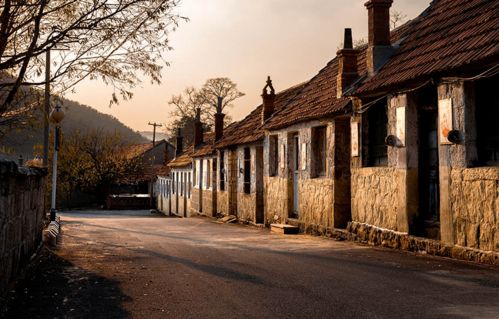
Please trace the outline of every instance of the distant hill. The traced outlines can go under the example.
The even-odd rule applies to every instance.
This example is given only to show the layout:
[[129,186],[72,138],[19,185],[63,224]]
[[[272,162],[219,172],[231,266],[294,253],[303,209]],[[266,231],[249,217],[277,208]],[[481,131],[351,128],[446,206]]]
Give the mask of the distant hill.
[[[71,100],[63,99],[63,104],[65,108],[65,117],[62,123],[63,132],[68,135],[73,131],[102,130],[103,132],[118,133],[126,139],[132,144],[141,143],[146,143],[148,140],[139,133],[126,126],[113,116],[101,113],[90,107]],[[0,156],[5,158],[18,159],[20,154],[25,159],[29,159],[34,157],[34,149],[35,145],[43,145],[43,129],[42,116],[40,116],[40,122],[35,124],[33,128],[26,128],[16,129],[7,134],[3,137],[0,137]]]

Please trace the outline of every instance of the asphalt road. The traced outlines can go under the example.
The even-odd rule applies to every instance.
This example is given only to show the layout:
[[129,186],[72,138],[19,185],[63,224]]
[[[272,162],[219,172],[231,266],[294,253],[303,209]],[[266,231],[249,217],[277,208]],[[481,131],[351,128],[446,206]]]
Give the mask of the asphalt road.
[[8,318],[325,318],[499,318],[499,268],[364,246],[357,244],[301,235],[277,235],[266,230],[246,226],[219,224],[207,218],[179,219],[158,217],[146,212],[80,212],[63,214],[63,243],[55,252],[46,250],[28,276],[9,297],[12,303]]

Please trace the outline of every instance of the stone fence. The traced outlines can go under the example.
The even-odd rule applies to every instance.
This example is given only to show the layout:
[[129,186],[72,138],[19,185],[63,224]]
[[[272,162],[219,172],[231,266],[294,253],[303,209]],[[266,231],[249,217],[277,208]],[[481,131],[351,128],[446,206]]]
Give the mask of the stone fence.
[[0,296],[5,292],[9,285],[20,273],[25,267],[41,243],[44,224],[44,198],[46,170],[33,168],[19,167],[16,163],[0,159]]

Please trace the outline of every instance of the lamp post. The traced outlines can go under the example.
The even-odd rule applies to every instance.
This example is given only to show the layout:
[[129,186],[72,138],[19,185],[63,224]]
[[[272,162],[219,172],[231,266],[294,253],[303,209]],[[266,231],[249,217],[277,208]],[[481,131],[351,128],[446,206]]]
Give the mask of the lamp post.
[[60,142],[60,123],[64,117],[64,113],[60,105],[58,103],[55,108],[51,113],[50,118],[55,125],[54,136],[54,152],[53,156],[52,179],[52,192],[51,201],[50,220],[55,222],[56,214],[56,198],[57,176],[57,167],[58,153]]

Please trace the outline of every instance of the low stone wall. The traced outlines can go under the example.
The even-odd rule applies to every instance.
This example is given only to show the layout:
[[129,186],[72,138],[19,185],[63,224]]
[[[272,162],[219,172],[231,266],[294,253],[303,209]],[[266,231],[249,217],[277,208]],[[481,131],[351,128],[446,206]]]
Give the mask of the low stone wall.
[[454,238],[456,245],[488,251],[499,251],[499,167],[490,167],[488,168],[469,168],[463,169],[453,168],[451,171],[450,186],[451,210],[453,215],[454,231]]
[[213,199],[214,193],[210,190],[203,190],[202,193],[202,199],[203,201],[202,206],[203,210],[202,213],[207,216],[211,217],[215,217],[214,210],[215,209],[214,204],[214,197]]
[[397,230],[397,212],[398,212],[400,185],[397,179],[397,169],[393,168],[377,167],[375,168],[362,168],[352,169],[352,219],[355,221],[375,225],[379,227],[393,230]]
[[329,227],[332,227],[333,201],[333,187],[334,181],[330,178],[316,178],[312,179],[300,179],[299,184],[299,220],[304,223],[306,228],[309,225],[317,225]]
[[202,190],[201,190],[198,188],[194,188],[192,189],[191,204],[191,215],[195,216],[195,215],[200,213],[200,198]]
[[228,200],[228,192],[226,191],[218,191],[217,198],[217,213],[221,215],[226,216],[230,215],[229,211]]
[[288,188],[288,180],[280,177],[272,177],[264,176],[264,198],[265,224],[269,225],[273,223],[285,223],[287,219],[288,215],[288,200],[287,196]]
[[244,194],[246,193],[238,193],[238,197],[237,201],[238,205],[238,216],[237,216],[239,220],[244,221],[255,222],[256,216],[256,193]]
[[462,260],[491,264],[499,265],[499,252],[486,251],[464,247],[457,245],[453,246],[444,244],[440,241],[417,237],[402,233],[377,227],[367,224],[355,222],[350,222],[346,232],[334,234],[334,237],[340,237],[347,240],[355,241],[371,245],[404,250],[426,254],[445,257],[449,257]]
[[35,169],[19,168],[14,162],[0,161],[0,294],[4,293],[9,283],[17,277],[30,260],[30,256],[36,251],[42,241],[42,233],[44,225],[44,196],[46,171],[41,169]]

